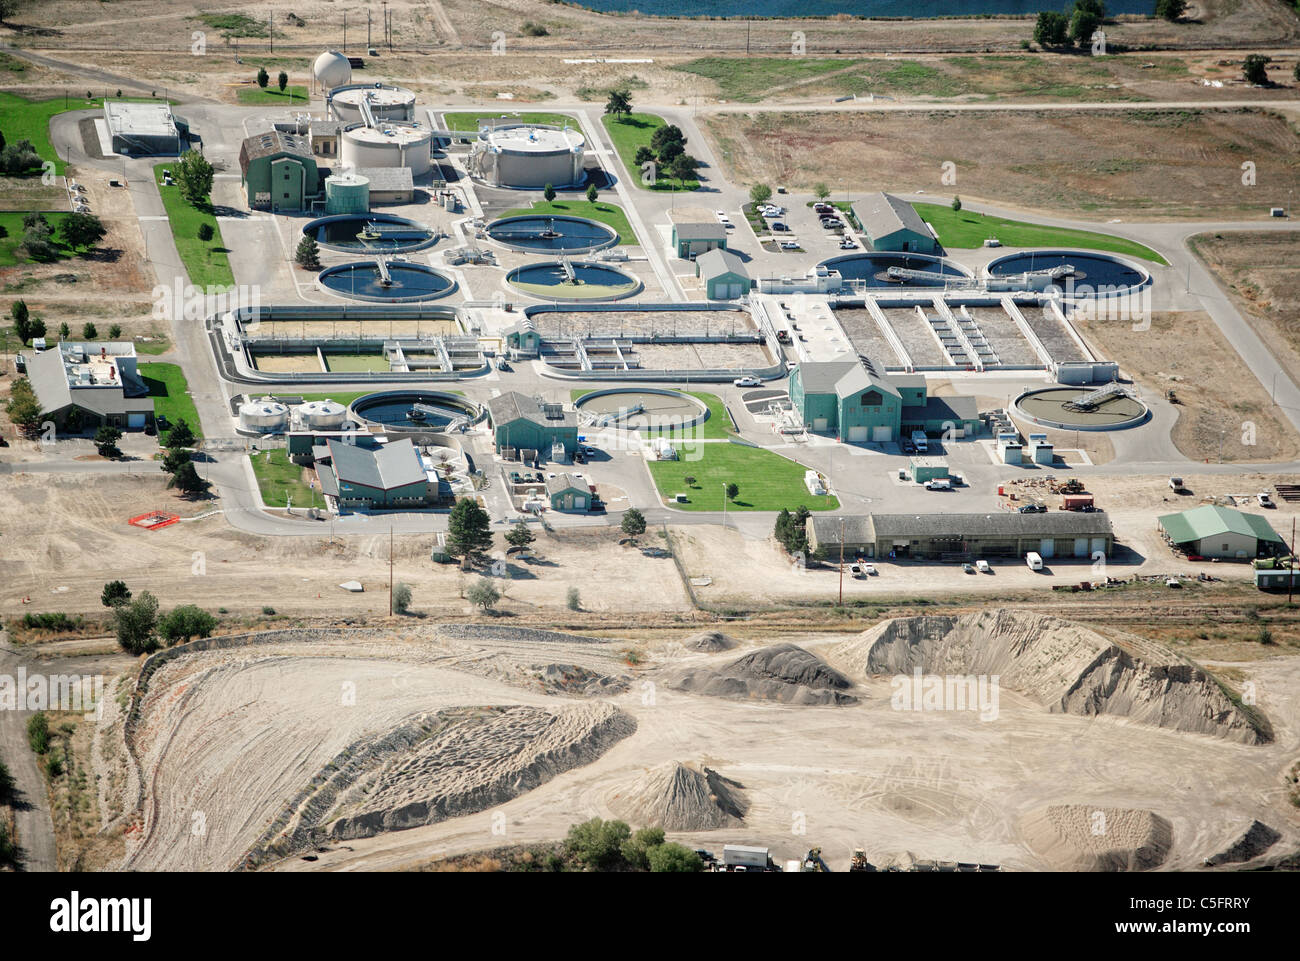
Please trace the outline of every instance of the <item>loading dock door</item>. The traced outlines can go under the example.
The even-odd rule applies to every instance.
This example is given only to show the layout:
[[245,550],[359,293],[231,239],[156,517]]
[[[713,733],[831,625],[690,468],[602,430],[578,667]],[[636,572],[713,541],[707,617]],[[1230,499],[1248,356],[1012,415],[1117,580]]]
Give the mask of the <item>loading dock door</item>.
[[828,427],[828,418],[814,418],[813,423],[813,430],[816,432],[825,432]]
[[1106,539],[1101,537],[1097,537],[1092,539],[1091,544],[1091,554],[1102,553],[1104,556],[1106,552]]
[[1055,556],[1055,542],[1053,538],[1041,538],[1039,553],[1042,558],[1049,558]]
[[892,441],[892,432],[891,427],[887,425],[873,427],[872,435],[872,441],[878,443],[887,443]]
[[1074,548],[1073,552],[1075,557],[1085,557],[1089,556],[1088,552],[1089,542],[1087,537],[1082,537],[1074,539]]
[[849,442],[856,443],[866,442],[868,438],[868,426],[853,426],[849,428],[848,437]]

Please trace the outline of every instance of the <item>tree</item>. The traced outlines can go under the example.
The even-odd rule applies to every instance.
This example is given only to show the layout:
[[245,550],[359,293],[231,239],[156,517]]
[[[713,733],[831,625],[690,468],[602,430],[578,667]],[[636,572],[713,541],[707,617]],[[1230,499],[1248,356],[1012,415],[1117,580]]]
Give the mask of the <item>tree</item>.
[[577,587],[569,587],[566,593],[566,605],[569,610],[574,611],[581,611],[581,604],[580,593]]
[[187,642],[193,637],[204,638],[209,637],[219,622],[215,616],[193,604],[188,604],[175,608],[159,619],[157,626],[158,633],[171,644]]
[[618,867],[622,859],[622,845],[631,838],[630,828],[625,822],[616,820],[604,821],[599,817],[571,826],[565,841],[566,851],[588,869],[598,871]]
[[1250,54],[1245,59],[1243,65],[1244,78],[1247,82],[1254,85],[1268,85],[1267,64],[1272,63],[1272,58],[1264,55],[1256,54]]
[[44,418],[42,407],[28,379],[20,378],[13,383],[5,410],[11,421],[22,429],[25,434],[29,436],[39,430]]
[[727,499],[733,501],[735,500],[739,493],[739,489],[738,484],[731,482],[726,484],[725,492]]
[[194,433],[184,418],[178,418],[169,431],[166,440],[166,446],[170,448],[186,448],[195,446],[196,440]]
[[634,163],[638,168],[647,163],[655,160],[655,153],[650,147],[643,145],[637,148],[634,158]]
[[464,557],[473,562],[480,560],[492,546],[493,540],[488,513],[473,499],[462,499],[457,502],[450,513],[448,534],[445,545],[448,553],[454,557]]
[[486,578],[481,578],[467,590],[467,598],[472,604],[486,612],[492,608],[501,598],[501,594],[493,583]]
[[23,220],[23,227],[25,231],[38,229],[48,234],[52,231],[48,221],[42,213],[33,211],[24,215]]
[[101,596],[101,603],[106,607],[114,607],[119,604],[128,602],[132,595],[125,582],[118,580],[105,583]]
[[158,601],[150,592],[144,591],[135,600],[113,607],[114,630],[120,646],[128,653],[136,656],[153,652],[159,645],[154,635],[158,620]]
[[122,334],[122,329],[120,324],[115,323],[110,325],[109,330],[109,339],[116,340],[120,338]]
[[0,760],[0,803],[8,804],[14,799],[15,781],[6,765]]
[[60,231],[65,243],[76,250],[88,250],[96,246],[106,235],[106,228],[98,217],[89,213],[74,213],[68,215],[61,224]]
[[67,340],[70,336],[70,330],[69,326],[66,322],[60,323],[59,333],[61,340]]
[[595,203],[599,195],[598,189],[594,183],[588,185],[586,193],[586,197],[589,202]]
[[[212,224],[206,221],[199,224],[197,231],[197,236],[200,241],[205,242],[209,242],[214,238],[215,232]],[[305,236],[304,239],[310,239]]]
[[555,189],[551,183],[546,183],[543,192],[545,200],[549,203],[553,202],[556,196],[556,192]]
[[259,67],[256,79],[259,87],[263,89],[266,89],[269,83],[269,75],[265,68],[266,67]]
[[632,113],[632,104],[630,90],[626,87],[610,89],[604,110],[605,114],[614,116],[620,122]]
[[537,537],[522,520],[514,523],[506,534],[505,539],[510,546],[518,548],[526,548],[534,542]]
[[650,145],[656,152],[660,152],[665,146],[671,143],[678,143],[684,148],[687,141],[681,129],[676,124],[667,124],[656,129],[651,136]]
[[962,202],[959,196],[954,195],[951,205],[952,210],[959,212],[962,208]]
[[0,172],[13,175],[22,175],[35,168],[39,168],[42,162],[30,140],[25,139],[13,144],[9,144],[0,149]]
[[1300,82],[1300,61],[1298,61],[1293,69],[1293,78],[1295,81]]
[[1042,11],[1038,15],[1033,35],[1033,41],[1043,47],[1060,46],[1067,42],[1070,24],[1069,18],[1065,13],[1056,11]]
[[674,160],[685,152],[684,142],[677,140],[670,140],[661,144],[656,151],[656,155],[660,166],[667,167]]
[[319,270],[321,266],[319,255],[319,247],[317,242],[312,236],[305,236],[300,240],[295,253],[295,260],[301,267],[311,270]]
[[286,72],[280,71],[277,78],[277,83],[279,91],[283,93],[287,87],[289,78]]
[[669,176],[681,182],[696,179],[699,163],[695,158],[688,154],[683,153],[673,159],[669,165],[667,172]]
[[819,200],[825,200],[830,194],[830,188],[823,182],[818,182],[813,185],[813,190],[815,197]]
[[27,323],[29,315],[29,309],[24,300],[20,299],[13,302],[10,309],[10,315],[16,330],[21,338],[21,332],[18,325]]
[[646,530],[646,522],[642,513],[637,508],[630,508],[624,513],[620,527],[622,532],[634,541],[638,537],[644,534]]
[[78,434],[82,431],[84,424],[83,413],[80,407],[72,406],[68,411],[64,418],[64,425],[66,432],[74,434]]
[[772,197],[772,188],[766,184],[755,184],[750,188],[749,195],[752,202],[756,204],[761,204],[766,202]]
[[639,870],[649,870],[649,864],[648,851],[665,843],[665,834],[662,828],[656,827],[646,827],[634,832],[620,847],[620,853],[623,859],[632,867]]
[[206,205],[213,183],[214,169],[203,155],[193,150],[187,150],[182,156],[175,169],[177,184],[184,199],[192,206]]
[[121,457],[122,453],[116,442],[122,437],[122,430],[111,426],[103,425],[96,431],[94,442],[100,456],[113,459]]
[[1171,22],[1177,21],[1185,14],[1187,6],[1186,0],[1156,0],[1155,9],[1155,15]]
[[408,613],[412,599],[412,590],[410,586],[403,582],[399,582],[394,586],[393,593],[393,607],[395,612],[404,615]]
[[11,17],[20,10],[26,0],[0,0],[0,23],[5,23]]
[[165,451],[162,462],[163,470],[170,475],[174,475],[179,472],[184,465],[191,462],[191,456],[189,451],[181,447],[174,447]]
[[92,341],[97,339],[98,333],[96,325],[92,322],[88,322],[83,325],[82,334],[82,339],[86,341]]
[[46,337],[47,332],[47,327],[44,321],[38,317],[33,317],[28,322],[27,329],[28,339],[33,340]]
[[697,478],[693,475],[685,475],[683,478],[684,483],[687,487],[692,488],[696,487]]
[[1101,26],[1102,20],[1093,10],[1082,6],[1077,6],[1070,20],[1069,33],[1069,38],[1080,46],[1085,46],[1090,43],[1095,32]]
[[173,475],[167,486],[180,490],[185,495],[191,495],[201,493],[208,489],[210,483],[199,475],[193,462],[187,460]]
[[650,871],[656,873],[698,873],[704,870],[703,860],[693,851],[680,844],[669,842],[650,848],[647,853]]

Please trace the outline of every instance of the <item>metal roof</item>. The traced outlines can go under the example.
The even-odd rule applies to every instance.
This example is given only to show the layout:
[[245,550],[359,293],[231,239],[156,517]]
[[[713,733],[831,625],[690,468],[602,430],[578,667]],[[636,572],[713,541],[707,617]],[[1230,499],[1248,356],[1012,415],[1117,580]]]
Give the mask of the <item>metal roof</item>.
[[498,427],[511,422],[522,419],[544,426],[577,426],[576,415],[570,411],[561,411],[560,418],[548,418],[542,408],[542,404],[537,398],[517,392],[510,391],[489,399],[486,404],[493,425]]
[[571,473],[566,472],[547,478],[546,485],[548,495],[552,496],[570,490],[575,490],[588,494],[588,486]]
[[726,227],[720,223],[698,222],[676,223],[673,228],[675,237],[680,240],[719,239],[726,239]]
[[255,159],[282,154],[288,154],[315,163],[309,137],[273,129],[245,138],[241,146],[239,160],[242,172],[246,175],[250,163]]
[[987,513],[865,514],[838,516],[814,515],[811,519],[815,543],[838,545],[843,522],[845,543],[863,543],[892,538],[1062,537],[1111,536],[1113,532],[1108,516],[1101,512],[1057,512],[1022,514],[1015,512],[994,511]]
[[413,190],[413,176],[410,167],[389,167],[387,168],[358,168],[354,173],[368,179],[371,191]]
[[1255,538],[1260,541],[1283,544],[1285,543],[1264,517],[1214,505],[1205,505],[1185,511],[1161,516],[1158,521],[1174,543],[1181,544],[1228,533]]
[[345,482],[382,490],[390,490],[415,483],[428,482],[418,453],[410,439],[404,439],[387,443],[375,451],[340,442],[331,439],[327,442],[334,471],[341,487]]
[[853,204],[853,209],[867,234],[873,238],[887,236],[903,229],[909,230],[930,237],[929,231],[924,222],[911,204],[893,195],[882,192],[868,196]]
[[699,275],[706,280],[712,279],[727,273],[735,274],[748,280],[749,276],[743,260],[732,251],[721,248],[716,248],[697,256],[696,262]]
[[870,389],[875,389],[897,398],[902,396],[890,380],[867,370],[859,360],[808,362],[797,365],[804,393],[833,393],[840,397],[845,397]]
[[955,422],[978,420],[978,402],[974,396],[953,396],[951,397],[927,397],[926,403],[923,407],[913,406],[904,407],[903,416],[914,418],[918,416],[917,412],[920,411],[920,417],[927,421],[938,421],[951,420]]

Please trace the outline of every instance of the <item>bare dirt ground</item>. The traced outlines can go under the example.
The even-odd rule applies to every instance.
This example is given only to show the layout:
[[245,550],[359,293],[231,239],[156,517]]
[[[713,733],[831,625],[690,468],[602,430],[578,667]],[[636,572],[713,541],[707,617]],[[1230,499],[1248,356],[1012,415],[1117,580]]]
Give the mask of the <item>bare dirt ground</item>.
[[[191,517],[221,506],[220,502],[190,502],[165,489],[163,477],[48,474],[7,475],[0,524],[6,535],[6,571],[0,613],[8,617],[31,611],[102,612],[99,595],[106,580],[123,579],[136,591],[149,589],[167,607],[191,602],[214,611],[223,606],[234,615],[256,613],[265,605],[288,615],[327,611],[340,615],[388,614],[388,533],[331,538],[328,523],[303,521],[318,536],[314,539],[259,537],[235,531],[218,515],[150,531],[128,525],[128,518],[158,508]],[[563,611],[568,587],[579,587],[584,609],[591,611],[675,611],[689,605],[671,558],[654,558],[618,545],[616,530],[540,533],[533,562],[510,561],[506,576],[492,578],[505,597],[499,606],[505,615],[526,616],[544,610]],[[395,578],[413,586],[415,614],[470,610],[461,593],[479,576],[428,561],[431,536],[396,538]],[[339,582],[359,579],[367,590],[356,594],[339,589]]]
[[[1132,319],[1096,317],[1080,323],[1086,334],[1103,348],[1103,355],[1120,363],[1122,373],[1149,390],[1162,394],[1172,388],[1178,397],[1178,420],[1172,431],[1172,441],[1183,454],[1192,459],[1254,462],[1291,460],[1300,455],[1300,438],[1273,406],[1267,391],[1226,341],[1210,317],[1204,311],[1154,312],[1149,330],[1135,330]],[[1197,345],[1195,350],[1178,349],[1179,345]]]
[[1274,355],[1293,380],[1300,378],[1300,237],[1293,233],[1234,233],[1202,235],[1192,239],[1190,246],[1204,260],[1259,335],[1270,347]]
[[[727,179],[734,183],[782,183],[806,190],[819,180],[851,190],[942,191],[1019,208],[1068,212],[1084,218],[1139,217],[1147,220],[1215,217],[1250,218],[1268,214],[1240,182],[1241,157],[1259,157],[1260,177],[1268,167],[1270,180],[1287,189],[1300,186],[1300,146],[1290,123],[1278,113],[1251,109],[1213,111],[1117,112],[1103,116],[1044,112],[837,114],[833,119],[794,112],[701,116],[702,127],[713,140]],[[957,186],[942,185],[942,162],[956,164]]]

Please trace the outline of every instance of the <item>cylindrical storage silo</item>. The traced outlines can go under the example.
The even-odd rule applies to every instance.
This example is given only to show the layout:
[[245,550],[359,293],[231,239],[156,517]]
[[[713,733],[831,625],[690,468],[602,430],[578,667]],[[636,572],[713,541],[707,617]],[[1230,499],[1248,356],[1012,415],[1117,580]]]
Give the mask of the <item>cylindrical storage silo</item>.
[[494,186],[537,189],[549,184],[555,187],[579,186],[584,180],[585,138],[577,129],[543,125],[517,124],[504,123],[482,129],[469,159],[470,173],[479,179]]
[[347,122],[365,122],[367,112],[374,121],[410,121],[414,119],[416,98],[414,93],[404,88],[380,84],[349,84],[332,90],[329,103],[335,118]]
[[343,405],[331,400],[306,402],[298,408],[298,417],[303,428],[312,429],[332,430],[341,428],[347,423],[347,409]]
[[325,209],[326,215],[345,214],[366,214],[370,209],[369,192],[369,179],[361,175],[349,173],[330,176],[325,182],[326,205]]
[[287,423],[288,411],[286,406],[276,401],[263,401],[244,402],[239,411],[239,423],[242,430],[269,433],[283,430]]

